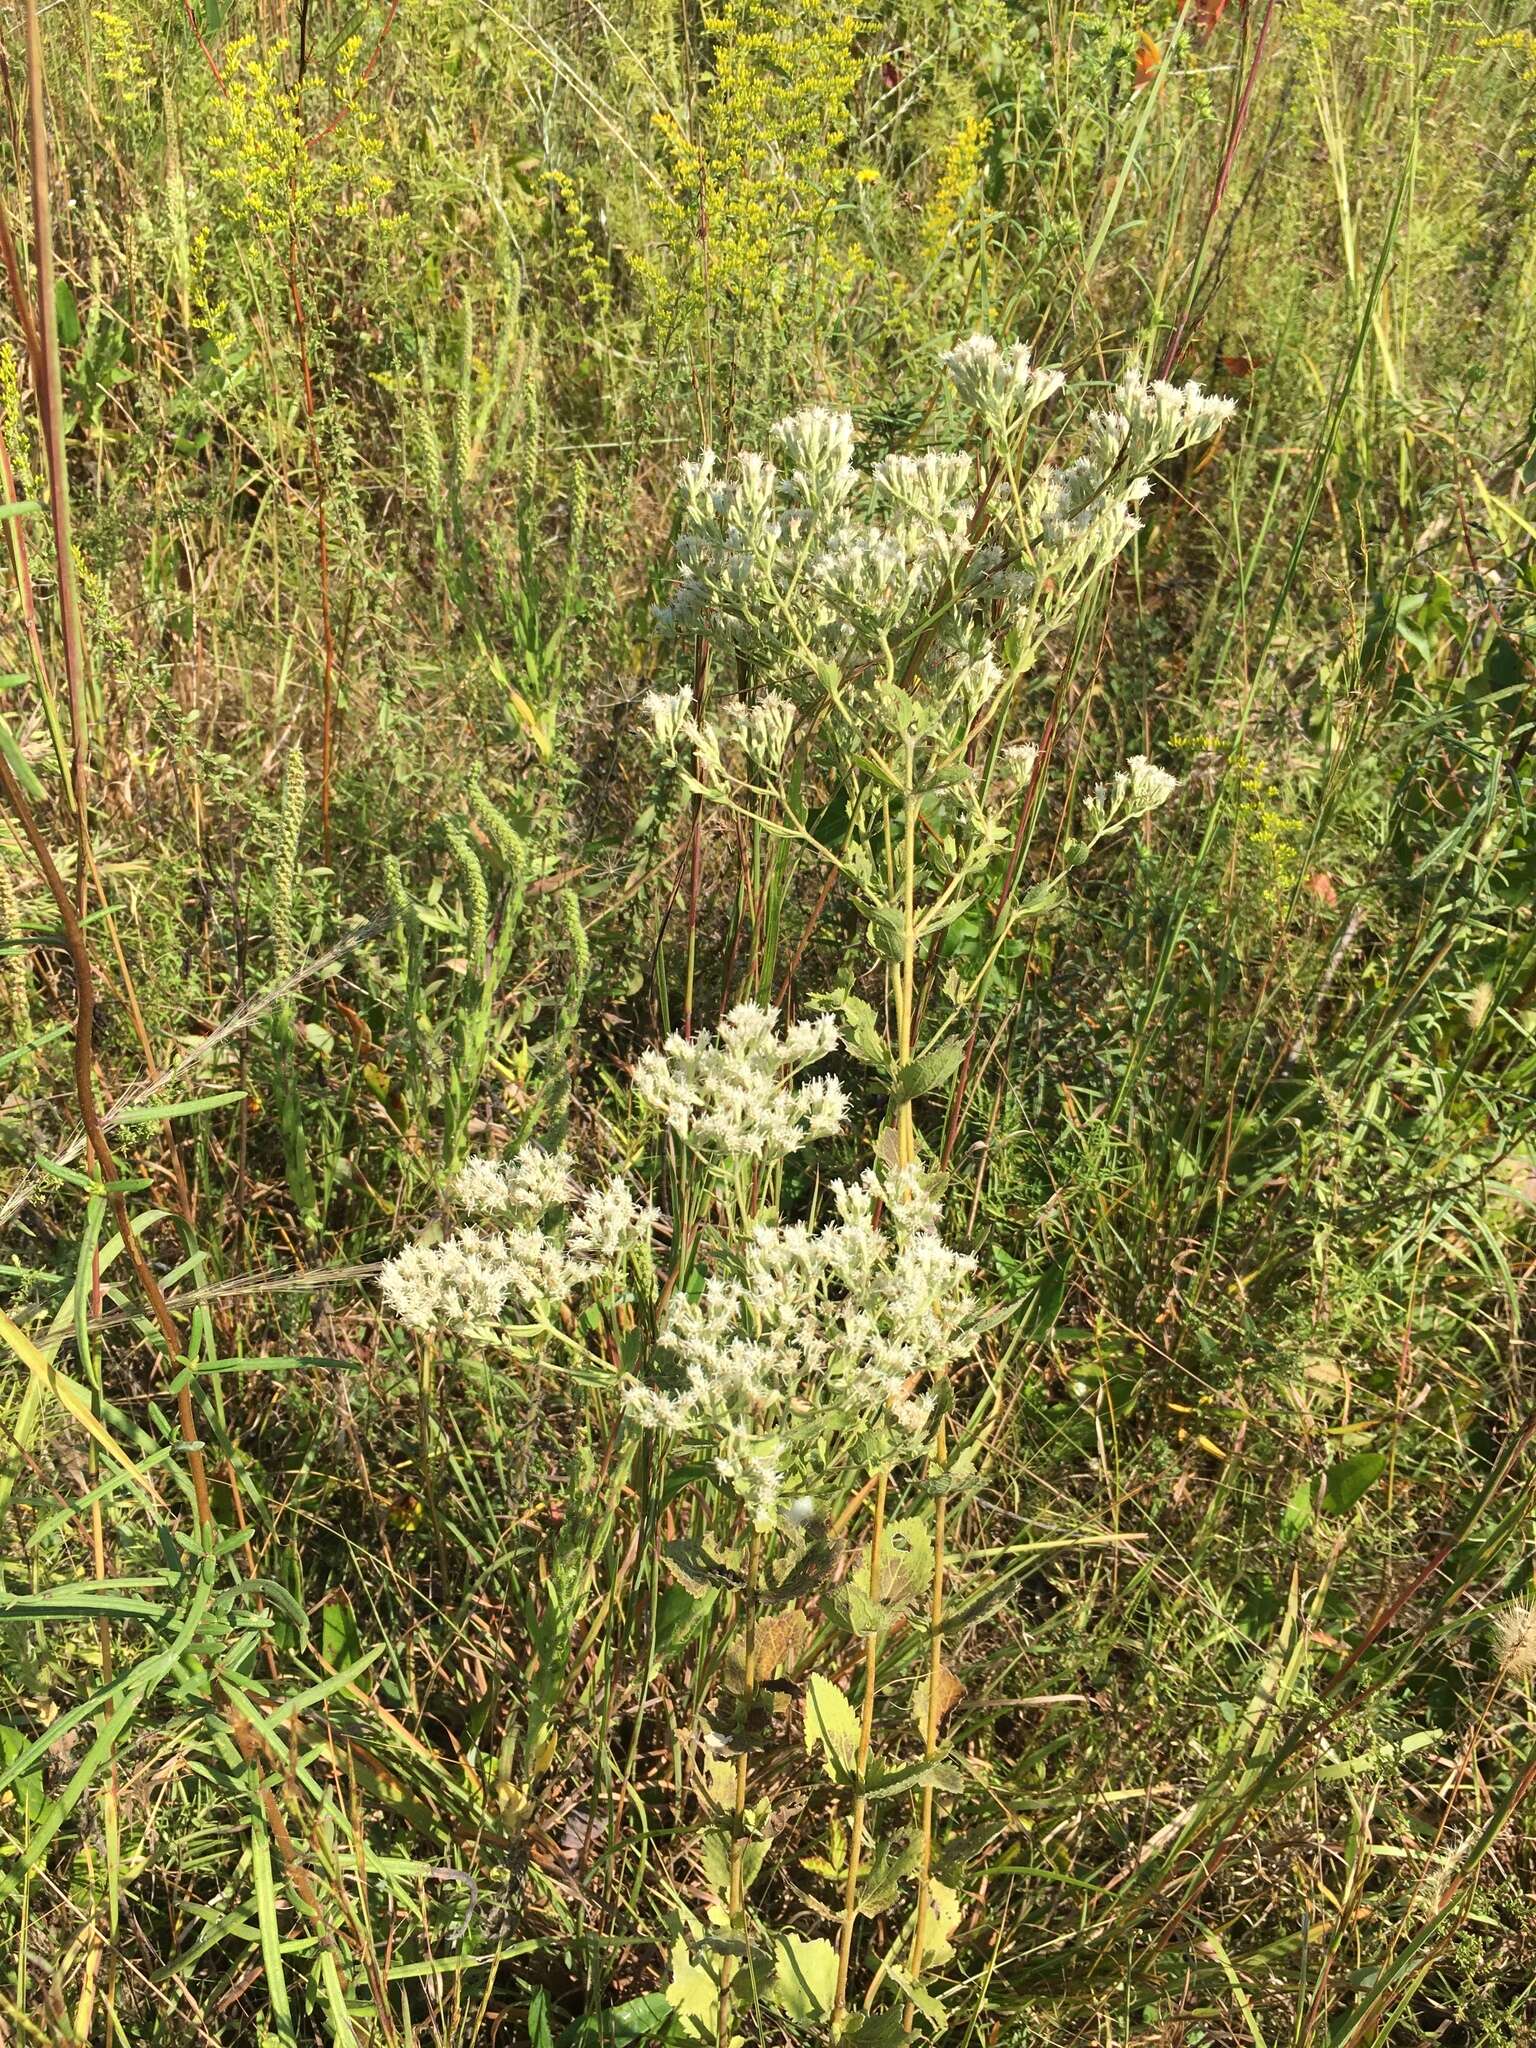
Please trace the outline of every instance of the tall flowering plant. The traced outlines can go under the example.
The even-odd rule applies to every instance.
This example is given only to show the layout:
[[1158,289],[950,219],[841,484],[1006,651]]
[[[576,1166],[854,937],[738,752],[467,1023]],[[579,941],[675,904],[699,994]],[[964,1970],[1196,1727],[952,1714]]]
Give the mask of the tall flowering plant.
[[[976,1354],[987,1327],[972,1254],[945,1240],[933,1160],[925,1158],[914,1108],[969,1056],[955,1023],[979,1012],[995,964],[1017,920],[1052,908],[1095,845],[1166,803],[1175,779],[1142,755],[1110,770],[1062,821],[1055,869],[1025,892],[1016,888],[1022,834],[1041,801],[1042,745],[1023,725],[1024,684],[1050,641],[1137,532],[1154,465],[1218,431],[1231,405],[1127,369],[1108,404],[1068,410],[1067,435],[1041,431],[1067,384],[1026,349],[974,335],[944,358],[960,443],[859,465],[851,418],[817,406],[780,421],[769,453],[689,462],[680,477],[675,583],[659,624],[694,641],[693,683],[648,699],[659,778],[692,798],[693,875],[706,806],[734,820],[747,854],[750,998],[640,1054],[631,1076],[636,1107],[655,1132],[650,1183],[580,1178],[569,1154],[528,1145],[507,1160],[471,1159],[451,1186],[464,1227],[396,1254],[382,1274],[384,1300],[405,1325],[579,1360],[582,1383],[608,1393],[634,1433],[712,1475],[715,1510],[666,1553],[682,1582],[729,1605],[735,1643],[701,1741],[708,1911],[681,1907],[667,1996],[687,2027],[726,2046],[748,2004],[765,1999],[842,2037],[892,2043],[944,2017],[927,1974],[947,1958],[962,1906],[935,1857],[935,1798],[961,1781],[943,1749],[943,1722],[963,1687],[944,1661],[947,1512],[955,1372]],[[750,1795],[751,1713],[779,1671],[802,1679],[803,1735],[839,1800],[836,1941],[771,1928],[748,1904],[770,1852],[770,1812]],[[816,1015],[785,1022],[769,998],[783,909],[806,862],[863,922],[870,945]],[[912,1709],[922,1750],[903,1761],[875,1745],[883,1648],[899,1625],[925,1649]],[[822,1171],[819,1147],[846,1144],[850,1100],[833,1062],[876,1069],[889,1106],[871,1161],[849,1175]],[[849,1992],[860,1921],[903,1906],[908,1922],[853,2014]],[[966,973],[942,959],[942,935],[984,896],[992,906],[989,939]],[[858,1644],[857,1687],[804,1665],[812,1635],[830,1621]],[[845,1573],[833,1536],[853,1483],[870,1504],[867,1538]],[[925,1472],[929,1512],[891,1518],[890,1487]],[[875,1829],[876,1806],[910,1821]]]

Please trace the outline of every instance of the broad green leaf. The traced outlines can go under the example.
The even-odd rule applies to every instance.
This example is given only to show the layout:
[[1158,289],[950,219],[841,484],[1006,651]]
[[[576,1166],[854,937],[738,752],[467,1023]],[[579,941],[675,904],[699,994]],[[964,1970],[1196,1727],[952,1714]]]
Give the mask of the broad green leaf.
[[823,1007],[840,1015],[844,1025],[844,1039],[847,1046],[862,1062],[890,1074],[894,1070],[894,1062],[880,1030],[874,1009],[869,1002],[848,990],[834,990],[813,995],[809,1000],[811,1006]]
[[864,1585],[851,1580],[839,1589],[840,1603],[850,1631],[861,1636],[874,1635],[883,1636],[891,1627],[896,1617],[891,1608],[871,1597]]
[[899,1518],[888,1525],[880,1559],[881,1596],[885,1602],[898,1609],[909,1606],[926,1595],[932,1582],[934,1567],[933,1541],[928,1524],[921,1517]]
[[837,1952],[829,1941],[820,1938],[806,1939],[791,1932],[777,1942],[777,1960],[771,1988],[775,2003],[790,2017],[806,2020],[829,2018],[835,2001],[838,1963]]
[[891,2007],[878,2012],[855,2015],[850,2021],[845,2039],[859,2048],[903,2048],[908,2038],[900,2007]]
[[820,1746],[829,1776],[836,1778],[850,1774],[855,1767],[860,1737],[860,1722],[849,1700],[835,1682],[819,1674],[813,1674],[808,1681],[805,1702],[805,1737],[807,1752],[812,1754]]
[[1325,1513],[1343,1513],[1354,1505],[1385,1469],[1386,1459],[1384,1453],[1367,1450],[1358,1452],[1330,1468],[1324,1490],[1322,1508]]
[[664,1559],[676,1577],[693,1592],[701,1594],[711,1590],[739,1590],[743,1583],[741,1573],[711,1555],[701,1544],[690,1539],[679,1539],[665,1544],[663,1550]]
[[713,2036],[720,2000],[720,1986],[716,1976],[705,1964],[694,1960],[687,1941],[680,1935],[671,1949],[671,1975],[665,1991],[668,2003],[681,2018]]
[[1303,1533],[1313,1519],[1313,1481],[1304,1479],[1294,1488],[1281,1518],[1279,1532],[1282,1541],[1292,1542]]
[[937,1089],[950,1079],[960,1065],[965,1049],[964,1040],[952,1036],[900,1068],[893,1083],[892,1100],[897,1105],[925,1096]]
[[949,1961],[953,1955],[952,1938],[964,1913],[959,1891],[931,1876],[928,1881],[929,1908],[924,1933],[924,1944],[920,1967],[924,1968]]

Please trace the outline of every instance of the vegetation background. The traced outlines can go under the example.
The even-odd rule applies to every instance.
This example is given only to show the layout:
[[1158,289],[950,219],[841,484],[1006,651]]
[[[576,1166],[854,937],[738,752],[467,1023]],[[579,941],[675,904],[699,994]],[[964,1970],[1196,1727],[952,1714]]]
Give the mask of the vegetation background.
[[[14,803],[0,826],[0,1356],[0,2037],[23,2043],[609,2043],[690,2039],[673,1946],[711,1887],[692,1786],[700,1704],[728,1675],[733,1599],[669,1575],[658,1537],[689,1524],[686,1492],[611,1484],[615,1420],[468,1346],[425,1344],[381,1318],[370,1273],[437,1213],[445,1165],[546,1132],[628,1170],[651,1144],[625,1076],[689,998],[706,1019],[725,1001],[743,918],[773,920],[773,993],[802,1008],[838,977],[859,922],[804,877],[764,910],[735,836],[661,789],[640,699],[690,672],[651,621],[667,586],[675,468],[700,447],[751,448],[796,403],[848,405],[865,457],[924,445],[942,348],[983,328],[1093,381],[1133,355],[1240,400],[1227,431],[1159,476],[1144,532],[1026,686],[1025,725],[1072,782],[1143,751],[1182,775],[1179,798],[1006,944],[966,1055],[917,1120],[952,1161],[945,1212],[1001,1314],[956,1403],[985,1421],[948,1514],[952,1757],[937,1850],[956,1909],[917,2027],[960,2044],[1509,2044],[1536,2040],[1531,1282],[1536,1060],[1535,31],[1503,0],[1218,0],[1076,8],[1062,0],[779,0],[334,4],[334,0],[6,0],[2,753],[65,894],[64,910]],[[815,1611],[752,1736],[772,1801],[774,1919],[834,1941],[847,1818],[799,1736],[806,1673],[854,1681],[859,1649]],[[68,901],[96,980],[85,1076],[115,1148],[116,1180],[78,1134],[80,972]],[[883,1644],[880,1727],[905,1725],[921,1630]],[[738,2013],[748,2039],[824,2038],[816,2000]],[[856,2004],[904,1936],[891,1903],[860,1933]],[[983,957],[997,874],[944,936],[945,959]],[[858,1161],[883,1105],[854,1075]]]

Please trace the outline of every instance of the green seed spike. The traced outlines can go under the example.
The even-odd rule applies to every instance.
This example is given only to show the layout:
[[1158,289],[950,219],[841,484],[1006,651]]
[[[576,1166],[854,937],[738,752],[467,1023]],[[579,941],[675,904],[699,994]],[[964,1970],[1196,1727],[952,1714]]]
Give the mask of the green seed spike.
[[286,980],[297,968],[296,893],[302,824],[306,794],[306,773],[302,752],[295,746],[288,754],[283,773],[273,871],[272,926],[274,971],[278,980]]
[[490,916],[488,891],[483,868],[474,845],[466,830],[456,822],[449,822],[444,828],[446,838],[462,876],[467,900],[466,909],[468,922],[467,943],[472,973],[477,980],[482,978],[488,945]]

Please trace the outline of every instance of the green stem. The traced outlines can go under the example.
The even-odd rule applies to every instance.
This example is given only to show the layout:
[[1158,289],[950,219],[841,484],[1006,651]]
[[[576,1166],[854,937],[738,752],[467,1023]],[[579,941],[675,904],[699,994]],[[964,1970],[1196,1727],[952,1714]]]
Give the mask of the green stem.
[[[856,1760],[856,1786],[851,1818],[847,1873],[845,1881],[833,2021],[834,2037],[845,2013],[867,1804],[865,1782],[871,1746],[876,1687],[878,1636],[873,1630],[864,1638],[864,1681],[859,1743]],[[880,1592],[880,1556],[887,1488],[887,1474],[882,1470],[877,1474],[869,1552],[868,1591],[872,1601],[878,1601]]]
[[[929,1612],[930,1633],[927,1706],[924,1759],[930,1763],[937,1754],[941,1703],[942,1643],[946,1518],[946,1497],[941,1491],[935,1501],[934,1553],[935,1561]],[[920,1849],[916,1919],[908,1972],[914,1985],[920,1981],[927,1931],[933,1846],[934,1790],[931,1781],[923,1786],[921,1798]],[[929,1470],[942,1474],[946,1458],[946,1428],[941,1416],[934,1440]],[[915,2011],[914,2002],[907,2000],[903,2022],[905,2032],[911,2033]]]
[[[905,737],[903,809],[903,956],[898,993],[898,1050],[900,1063],[904,1068],[914,1056],[912,1043],[916,969],[915,890],[915,855],[917,812],[915,793],[915,741],[910,726]],[[912,1164],[915,1157],[915,1134],[912,1104],[909,1098],[899,1106],[897,1131],[898,1157],[904,1167]]]
[[[746,1631],[733,1808],[729,1870],[729,1907],[731,1932],[746,1937],[744,1869],[745,1826],[748,1786],[747,1723],[756,1682],[756,1624],[763,1537],[755,1531],[750,1541],[746,1583],[741,1604]],[[733,1984],[737,1959],[729,1954],[722,1957],[717,2030],[717,2048],[728,2048]]]

